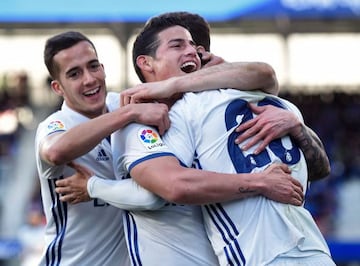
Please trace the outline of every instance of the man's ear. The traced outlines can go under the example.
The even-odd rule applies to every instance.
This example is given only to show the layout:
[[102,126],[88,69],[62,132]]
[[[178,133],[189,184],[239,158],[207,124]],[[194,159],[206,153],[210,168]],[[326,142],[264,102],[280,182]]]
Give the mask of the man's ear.
[[206,51],[204,47],[200,45],[198,46],[197,46],[196,50],[197,48],[197,53],[200,54],[204,54]]
[[152,61],[152,57],[150,56],[145,55],[141,55],[136,58],[136,63],[139,68],[143,71],[148,72],[152,72],[153,70]]
[[63,91],[61,85],[58,80],[54,80],[52,81],[51,82],[51,87],[54,92],[59,96],[63,96]]
[[103,64],[102,63],[100,64],[104,72],[104,76],[106,79],[106,74],[105,69]]
[[200,58],[202,65],[203,66],[211,60],[211,54],[205,50],[206,49],[202,46],[200,45],[198,46],[197,47],[197,52]]

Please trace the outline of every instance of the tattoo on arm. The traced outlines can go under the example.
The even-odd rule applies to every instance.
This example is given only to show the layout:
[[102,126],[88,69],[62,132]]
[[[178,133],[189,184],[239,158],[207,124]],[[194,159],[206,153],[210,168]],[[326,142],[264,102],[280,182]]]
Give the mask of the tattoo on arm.
[[249,197],[254,195],[257,194],[255,190],[252,190],[248,187],[239,187],[238,191],[246,197]]
[[326,153],[323,145],[321,141],[317,135],[309,128],[303,125],[301,132],[297,137],[295,141],[299,146],[303,152],[307,163],[308,171],[308,175],[309,181],[315,181],[323,178],[329,175],[330,171],[330,167],[329,160]]

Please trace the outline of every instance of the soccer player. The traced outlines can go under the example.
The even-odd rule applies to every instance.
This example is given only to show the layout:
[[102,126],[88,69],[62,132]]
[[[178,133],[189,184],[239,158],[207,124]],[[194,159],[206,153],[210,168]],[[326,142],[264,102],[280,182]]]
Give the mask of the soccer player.
[[[177,162],[170,157],[165,146],[153,128],[146,128],[136,125],[129,125],[124,131],[118,132],[114,135],[114,157],[119,158],[116,170],[121,170],[125,164],[133,177],[143,185],[167,199],[171,202],[192,203],[213,202],[232,199],[233,194],[239,187],[238,180],[229,175],[215,186],[211,187],[208,183],[213,183],[213,175],[209,173],[203,178],[192,169],[181,168]],[[194,263],[190,265],[212,265],[211,261],[207,263],[200,260],[205,253],[201,253],[201,244],[199,234],[201,227],[195,225],[201,224],[201,218],[196,219],[200,222],[195,223],[185,218],[196,212],[188,207],[169,203],[167,207],[155,212],[131,212],[128,217],[126,230],[128,243],[134,265],[155,265],[160,262],[152,257],[155,250],[168,250],[162,253],[161,262],[167,265],[183,265],[187,263]],[[191,65],[199,66],[199,60],[196,56],[196,51],[192,45],[192,51],[187,43],[189,36],[178,35],[182,38],[175,38],[168,43],[163,40],[161,35],[170,25],[163,28],[156,26],[157,31],[152,33],[156,38],[150,39],[159,45],[158,49],[164,48],[164,44],[174,50],[174,54],[179,53],[185,53],[185,48],[191,52],[186,56],[192,59],[178,66],[183,59],[179,59],[176,65],[173,61],[173,66],[180,68]],[[246,181],[241,188],[244,193],[234,197],[239,198],[263,193],[251,184],[255,184],[263,178],[269,177],[265,175],[252,174],[253,178]],[[156,67],[152,69],[151,63],[146,66],[151,73]],[[90,190],[95,189],[94,183],[90,181]],[[277,182],[273,182],[274,193],[277,188]],[[197,232],[196,237],[190,237],[193,232]],[[154,56],[159,55],[157,52],[151,51]],[[189,244],[196,245],[195,251]],[[164,74],[154,72],[158,77]],[[191,174],[197,178],[190,179]],[[165,47],[164,55],[168,55]],[[174,240],[179,242],[175,245]],[[268,196],[275,196],[270,193]],[[165,65],[170,70],[169,65]],[[127,141],[123,141],[123,136]],[[289,202],[293,202],[289,197]],[[157,161],[154,165],[150,164]]]
[[59,196],[55,191],[55,181],[73,173],[73,169],[67,164],[73,160],[88,167],[101,177],[114,178],[110,144],[106,137],[116,130],[131,122],[135,121],[158,126],[160,130],[165,130],[169,125],[167,106],[160,104],[149,104],[119,108],[119,94],[106,92],[104,66],[99,62],[95,47],[91,41],[79,32],[64,32],[47,40],[44,53],[44,60],[49,72],[53,79],[51,86],[55,93],[63,97],[64,101],[61,110],[55,112],[39,124],[35,141],[36,158],[41,187],[43,205],[46,217],[45,240],[45,249],[39,265],[92,265],[97,266],[129,265],[130,263],[123,235],[122,220],[123,211],[97,199],[77,205],[69,205],[59,200]]
[[[172,125],[162,139],[183,164],[190,168],[195,158],[200,169],[229,173],[258,173],[268,168],[271,163],[282,162],[288,165],[292,173],[302,184],[305,192],[307,181],[307,166],[303,153],[289,136],[271,141],[264,151],[254,155],[254,148],[244,152],[235,141],[238,135],[234,128],[253,118],[254,114],[248,106],[248,102],[252,102],[259,106],[271,105],[290,110],[302,119],[300,112],[295,106],[283,99],[259,92],[248,93],[228,89],[198,93],[187,93],[171,107],[170,116]],[[259,195],[240,200],[236,200],[220,203],[202,205],[206,231],[221,265],[292,265],[296,262],[305,265],[335,265],[332,260],[326,243],[309,212],[302,206],[294,206],[277,202]],[[159,18],[153,18],[139,35],[134,45],[134,57],[146,81],[155,81],[168,78],[172,75],[183,75],[181,69],[184,64],[194,66],[194,70],[199,67],[199,62],[194,51],[191,37],[185,28],[178,26],[170,26]],[[130,170],[131,176],[147,189],[154,191],[156,181],[159,182],[159,177],[163,171],[169,174],[169,166],[164,166],[165,159],[151,159],[145,156],[139,160],[134,160],[134,156],[141,151],[142,134],[150,129],[144,126],[137,129],[132,123],[124,131],[122,136],[120,131],[115,133],[113,147],[120,150],[113,155],[120,158],[120,162]],[[153,51],[145,51],[146,41],[150,39],[147,34],[157,36],[158,44]],[[124,137],[129,141],[133,141],[130,149],[116,141]],[[140,141],[134,140],[131,136],[136,133]],[[140,142],[136,151],[136,142]],[[160,189],[157,194],[162,195]],[[145,148],[149,148],[145,142]]]

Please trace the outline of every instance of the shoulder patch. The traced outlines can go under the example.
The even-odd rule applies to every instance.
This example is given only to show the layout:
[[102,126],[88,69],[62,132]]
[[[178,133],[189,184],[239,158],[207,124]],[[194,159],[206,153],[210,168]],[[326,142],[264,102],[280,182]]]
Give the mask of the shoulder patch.
[[157,132],[150,128],[141,128],[138,132],[138,137],[141,143],[149,150],[156,150],[160,148],[165,146],[165,145]]
[[65,126],[64,125],[61,121],[57,120],[56,121],[52,121],[49,123],[47,128],[48,128],[49,133],[55,132],[58,131],[66,130]]

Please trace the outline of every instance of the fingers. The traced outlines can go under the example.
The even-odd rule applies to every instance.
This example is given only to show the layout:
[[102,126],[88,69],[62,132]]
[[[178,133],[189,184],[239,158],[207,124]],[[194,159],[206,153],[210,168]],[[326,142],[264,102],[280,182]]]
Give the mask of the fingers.
[[271,199],[285,204],[289,204],[297,206],[301,206],[303,204],[305,196],[303,192],[303,188],[300,182],[291,176],[291,170],[288,165],[281,163],[277,164],[273,164],[269,166],[266,170],[268,174],[265,176],[270,176],[271,173],[277,179],[273,179],[269,186],[268,185],[269,191],[264,195]]
[[303,204],[305,197],[304,193],[303,192],[303,188],[300,182],[297,180],[293,178],[292,177],[293,187],[293,191],[291,200],[293,200],[289,203],[297,206],[301,206]]
[[74,197],[70,194],[58,194],[60,195],[59,200],[60,198],[60,201],[66,202],[70,202],[69,203],[74,200]]
[[305,197],[303,193],[302,192],[298,192],[297,194],[296,192],[295,201],[298,202],[299,205],[303,204]]
[[57,182],[56,180],[56,185],[55,192],[63,196],[67,195],[71,195],[71,194],[75,193],[75,189],[67,182],[62,182],[66,180],[58,180]]
[[303,204],[305,197],[303,191],[297,187],[295,187],[292,199],[293,200],[292,204],[299,206]]
[[128,97],[125,92],[121,92],[120,95],[120,106],[124,106],[128,104]]
[[70,188],[66,187],[56,187],[55,191],[56,191],[57,194],[59,194],[59,200],[63,202],[67,202],[71,204],[74,204],[82,202],[91,200],[91,198],[87,195],[86,194],[81,192],[82,191],[72,191]]
[[169,117],[167,116],[165,116],[164,120],[164,124],[163,133],[160,134],[163,135],[166,131],[168,128],[169,130],[170,124],[171,123]]
[[62,185],[58,186],[58,184],[56,184],[57,187],[55,189],[56,193],[66,195],[66,194],[70,194],[72,191],[69,187],[61,186]]
[[165,126],[164,128],[163,124],[160,124],[158,127],[159,134],[162,135],[165,133]]
[[133,90],[129,89],[120,93],[120,106],[125,106],[132,103],[136,103],[136,97],[134,96],[135,94],[131,91]]
[[249,107],[250,107],[253,113],[258,114],[259,114],[265,111],[266,110],[266,106],[259,106],[253,103],[249,103]]
[[[75,170],[82,175],[86,177],[89,177],[93,175],[93,172],[84,166],[76,163],[72,161],[67,164],[68,166],[73,168]],[[66,180],[65,178],[64,180]]]
[[[263,135],[264,135],[261,131],[259,132],[255,132],[255,131],[248,134],[252,134],[252,136],[250,140],[240,147],[244,151],[250,150],[249,149],[261,141],[264,137]],[[260,149],[259,146],[257,150],[255,150],[254,154],[258,154],[259,153],[258,150],[263,150],[264,149],[266,145],[265,145],[260,146],[264,148]]]
[[262,152],[271,141],[275,139],[277,133],[274,129],[273,122],[269,121],[262,113],[266,111],[268,107],[266,106],[258,106],[254,104],[249,104],[249,106],[252,110],[253,113],[257,114],[257,116],[251,120],[247,121],[236,128],[236,132],[242,132],[235,140],[235,144],[239,144],[247,140],[249,140],[240,148],[245,151],[246,151],[257,144],[260,144],[255,148],[254,154],[258,154]]
[[59,199],[61,200],[59,201],[66,202],[71,204],[75,204],[86,201],[87,200],[82,200],[81,197],[76,197],[75,195],[71,194],[67,194],[65,195],[60,195]]
[[235,130],[237,132],[244,132],[249,129],[253,127],[256,123],[257,122],[257,118],[254,118],[238,126]]
[[235,143],[235,144],[239,144],[241,143],[252,136],[253,134],[252,132],[255,130],[254,125],[256,125],[256,118],[251,120],[250,120],[243,124],[242,124],[235,129],[235,133],[236,132],[242,133],[236,138]]
[[[283,172],[289,174],[291,174],[291,170],[288,165],[287,165],[283,163],[274,163],[276,164],[272,164],[276,167],[280,167]],[[293,183],[296,185],[300,185],[301,187],[301,184],[295,179],[293,179]]]
[[[256,148],[254,154],[258,154],[265,149],[266,145],[270,143],[271,139],[267,135],[266,128],[257,126],[256,123],[256,119],[252,119],[246,126],[248,129],[237,137],[235,140],[235,144],[239,144],[245,141],[245,140],[249,140],[241,146],[242,150],[246,151],[260,142],[260,146]],[[236,131],[241,129],[239,126]]]
[[[267,140],[269,139],[267,138],[259,144],[255,150],[254,153],[256,155],[260,154],[263,150],[264,151],[271,140]],[[249,149],[251,147],[250,145]],[[248,148],[247,146],[246,148]]]
[[163,109],[161,109],[161,114],[160,121],[157,125],[158,129],[160,135],[163,135],[170,126],[171,123],[170,120],[168,113],[168,107],[164,104],[159,105],[163,107]]
[[164,135],[166,131],[170,126],[170,120],[168,116],[165,116],[161,122],[158,126],[158,130],[160,135]]
[[[259,119],[258,117],[255,117],[248,121],[247,121],[236,128],[236,132],[244,132],[248,134],[250,133],[244,131],[248,130],[257,124]],[[252,103],[249,103],[249,106],[255,114],[259,114],[265,111],[266,106],[258,106]],[[246,136],[249,137],[249,135]],[[257,129],[256,131],[258,131]]]
[[125,106],[125,105],[137,103],[148,102],[152,100],[151,93],[151,89],[149,92],[148,84],[139,84],[135,86],[135,87],[127,89],[126,90],[121,92],[120,96],[120,100],[121,106]]
[[303,200],[302,200],[295,198],[292,200],[293,201],[289,203],[296,206],[301,206],[303,204]]
[[72,192],[70,188],[66,187],[56,187],[55,191],[59,194],[59,197],[60,201],[66,202],[70,203],[77,202],[76,199],[77,199],[75,195]]

